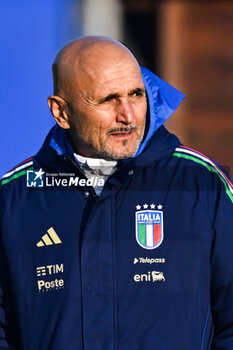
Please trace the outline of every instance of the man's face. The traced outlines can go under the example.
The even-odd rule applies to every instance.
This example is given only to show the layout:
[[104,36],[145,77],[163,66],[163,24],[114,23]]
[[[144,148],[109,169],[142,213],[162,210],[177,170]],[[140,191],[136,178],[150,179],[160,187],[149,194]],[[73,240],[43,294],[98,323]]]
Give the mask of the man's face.
[[130,60],[119,60],[113,64],[99,66],[98,70],[92,69],[84,72],[79,78],[77,82],[77,88],[67,106],[67,113],[69,118],[70,128],[69,130],[73,147],[76,152],[83,156],[110,159],[121,159],[133,156],[136,152],[142,140],[144,133],[147,107],[146,94],[139,67],[135,63]]

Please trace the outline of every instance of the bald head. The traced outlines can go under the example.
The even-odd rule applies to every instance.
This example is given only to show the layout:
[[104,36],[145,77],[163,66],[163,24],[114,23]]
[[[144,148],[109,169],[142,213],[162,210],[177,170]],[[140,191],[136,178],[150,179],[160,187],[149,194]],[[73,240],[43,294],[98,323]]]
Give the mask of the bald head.
[[122,159],[134,155],[143,137],[147,107],[146,94],[141,72],[138,62],[130,51],[120,43],[109,38],[92,36],[80,38],[69,43],[58,53],[53,65],[54,87],[54,95],[48,98],[48,104],[55,119],[59,126],[67,130],[73,148],[75,152],[88,157],[102,157],[106,159]]
[[107,66],[111,65],[116,65],[123,60],[129,61],[140,69],[137,61],[131,52],[123,45],[117,41],[107,37],[97,36],[87,36],[76,39],[63,47],[56,57],[53,66],[54,94],[60,95],[61,97],[68,98],[72,98],[74,87],[77,89],[80,81],[88,79],[93,76]]

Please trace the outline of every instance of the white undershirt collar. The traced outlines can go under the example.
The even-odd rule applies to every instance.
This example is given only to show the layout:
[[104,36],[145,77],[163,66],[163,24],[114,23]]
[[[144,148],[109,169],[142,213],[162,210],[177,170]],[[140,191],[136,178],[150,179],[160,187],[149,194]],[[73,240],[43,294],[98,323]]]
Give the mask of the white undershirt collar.
[[[104,184],[105,183],[109,176],[113,174],[117,169],[117,161],[110,161],[103,159],[96,158],[84,157],[78,154],[74,153],[74,157],[76,162],[80,167],[83,171],[88,179],[94,176],[104,180]],[[104,186],[95,186],[94,189],[97,194],[100,195],[102,191],[103,187]]]

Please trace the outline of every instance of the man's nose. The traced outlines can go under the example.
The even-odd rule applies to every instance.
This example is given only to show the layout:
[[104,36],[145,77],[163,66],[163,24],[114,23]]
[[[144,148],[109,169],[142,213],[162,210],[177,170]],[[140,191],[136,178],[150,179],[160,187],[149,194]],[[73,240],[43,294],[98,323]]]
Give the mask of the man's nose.
[[133,108],[131,104],[128,100],[129,99],[123,99],[119,101],[116,110],[116,114],[117,112],[116,118],[117,122],[120,122],[126,124],[131,124],[133,121]]

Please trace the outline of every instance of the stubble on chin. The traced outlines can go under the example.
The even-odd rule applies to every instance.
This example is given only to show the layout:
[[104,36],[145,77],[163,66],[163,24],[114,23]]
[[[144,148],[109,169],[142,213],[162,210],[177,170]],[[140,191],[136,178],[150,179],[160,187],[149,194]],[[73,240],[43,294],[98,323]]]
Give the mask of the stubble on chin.
[[[127,149],[127,148],[129,141],[127,140],[122,140],[121,143],[122,141],[121,147],[117,146],[116,145],[116,149],[109,149],[109,147],[104,147],[101,158],[103,158],[107,160],[120,160],[132,157],[136,154],[141,143],[143,137],[141,137],[136,140],[135,145],[134,147],[130,146],[128,147],[131,149]],[[122,149],[120,152],[120,148],[122,147]]]
[[98,148],[93,145],[92,141],[86,141],[80,134],[77,130],[69,130],[68,135],[70,141],[73,149],[76,153],[84,156],[80,150],[85,150],[89,157],[98,158],[108,160],[120,160],[132,157],[135,155],[141,143],[143,138],[143,134],[135,140],[135,146],[129,145],[129,140],[121,140],[121,146],[117,145],[115,147],[108,145],[108,135],[107,137]]

